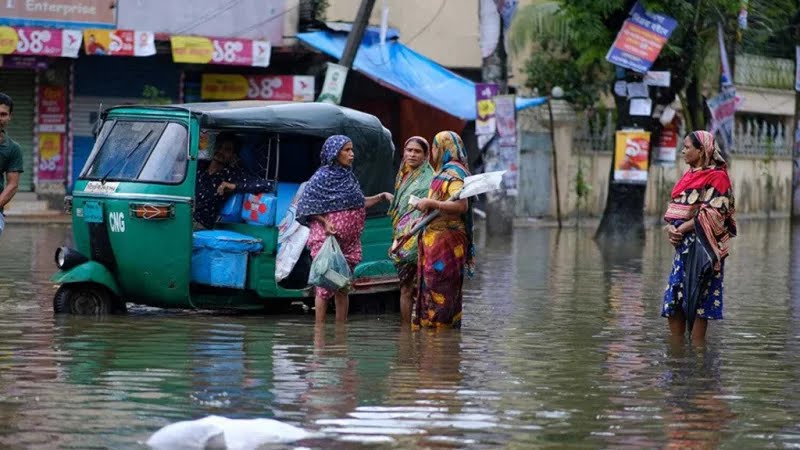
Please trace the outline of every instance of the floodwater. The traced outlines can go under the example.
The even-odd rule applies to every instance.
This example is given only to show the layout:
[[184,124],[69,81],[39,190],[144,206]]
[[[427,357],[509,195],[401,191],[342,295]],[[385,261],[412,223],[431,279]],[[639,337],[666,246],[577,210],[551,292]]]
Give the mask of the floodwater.
[[54,288],[50,282],[53,248],[70,239],[68,227],[10,225],[0,241],[0,448],[141,448],[151,434],[168,423],[214,414],[237,418],[273,418],[320,433],[319,437],[286,448],[606,448],[610,447],[731,448],[800,447],[800,227],[781,220],[742,223],[726,268],[725,322],[711,324],[707,345],[698,348],[669,345],[665,321],[659,317],[661,297],[673,252],[659,229],[651,230],[643,247],[600,250],[588,230],[518,229],[513,238],[479,239],[479,272],[467,284],[463,330],[414,333],[401,328],[395,315],[355,315],[347,326],[315,329],[312,315],[235,316],[133,307],[126,316],[105,318],[53,317],[51,304]]

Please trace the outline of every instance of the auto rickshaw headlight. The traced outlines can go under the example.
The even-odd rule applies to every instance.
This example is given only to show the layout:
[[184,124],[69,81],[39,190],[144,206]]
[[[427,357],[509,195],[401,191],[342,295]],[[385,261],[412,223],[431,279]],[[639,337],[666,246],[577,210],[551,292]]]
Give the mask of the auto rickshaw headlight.
[[60,270],[67,270],[88,261],[88,258],[81,254],[76,250],[66,247],[60,247],[56,250],[55,257],[55,263]]

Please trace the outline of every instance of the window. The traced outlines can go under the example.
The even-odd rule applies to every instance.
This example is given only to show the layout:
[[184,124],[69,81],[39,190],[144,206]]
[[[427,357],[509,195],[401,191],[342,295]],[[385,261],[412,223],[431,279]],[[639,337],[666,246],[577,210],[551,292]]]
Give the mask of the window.
[[106,122],[100,132],[93,151],[81,177],[85,179],[120,181],[145,181],[165,183],[178,183],[183,180],[186,172],[188,153],[188,132],[184,126],[171,122],[115,120]]

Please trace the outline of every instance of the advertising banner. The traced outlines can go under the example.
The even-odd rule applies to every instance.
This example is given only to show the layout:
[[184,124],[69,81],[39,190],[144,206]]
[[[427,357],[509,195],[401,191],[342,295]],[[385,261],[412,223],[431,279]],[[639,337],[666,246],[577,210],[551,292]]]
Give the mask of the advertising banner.
[[253,75],[223,74],[203,74],[201,78],[201,99],[206,100],[244,100],[299,101],[313,101],[315,84],[313,76],[299,76],[283,75],[275,76]]
[[151,56],[156,54],[154,33],[145,31],[123,30],[114,30],[88,29],[83,31],[84,50],[87,55],[142,56]]
[[184,36],[172,35],[171,41],[173,61],[177,63],[212,64],[266,67],[270,65],[271,47],[269,42],[244,39],[226,38],[211,38],[199,36]]
[[0,3],[0,24],[16,26],[39,26],[59,28],[115,28],[117,8],[109,7],[115,3],[105,0],[55,1],[49,0],[5,0]]
[[492,83],[478,83],[475,85],[476,93],[476,106],[477,110],[476,127],[476,135],[493,135],[496,130],[496,109],[495,98],[498,94],[499,90],[499,85]]
[[640,73],[646,73],[657,58],[665,44],[677,26],[677,21],[666,15],[648,12],[637,2],[631,11],[630,18],[625,21],[606,57],[610,63],[633,70]]
[[655,157],[658,164],[667,166],[674,165],[677,155],[677,151],[679,139],[678,132],[674,127],[664,127],[661,132],[659,141],[656,147]]
[[6,55],[0,55],[0,67],[11,69],[42,70],[48,69],[48,62],[46,58],[34,56]]
[[734,119],[737,102],[735,89],[729,89],[706,101],[712,114],[711,132],[720,134],[725,145],[725,149],[729,151],[733,146],[733,137]]
[[50,29],[30,27],[23,27],[17,28],[0,26],[0,54],[7,54],[40,56],[77,58],[81,46],[82,34],[80,30],[58,29]]
[[795,90],[800,92],[800,46],[796,46],[796,71]]
[[61,86],[44,85],[39,87],[39,97],[37,111],[37,123],[39,132],[43,132],[62,133],[66,132],[66,97],[65,88]]
[[38,155],[37,178],[39,182],[61,182],[65,181],[64,135],[61,133],[40,133],[38,136]]
[[650,132],[639,130],[624,130],[616,132],[614,166],[614,182],[621,183],[626,183],[643,184],[647,182],[648,167],[650,144]]
[[336,104],[340,104],[343,91],[348,72],[348,68],[334,63],[329,62],[327,68],[326,74],[321,93],[317,100],[319,102],[324,102]]
[[512,147],[516,148],[517,140],[515,97],[514,95],[503,95],[494,97],[496,112],[496,122],[497,132],[499,139],[499,143],[501,147]]

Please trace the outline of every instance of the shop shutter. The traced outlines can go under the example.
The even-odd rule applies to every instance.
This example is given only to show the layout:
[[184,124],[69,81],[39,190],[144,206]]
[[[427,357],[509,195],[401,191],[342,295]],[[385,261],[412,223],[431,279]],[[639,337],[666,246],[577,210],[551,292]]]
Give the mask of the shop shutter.
[[34,126],[35,122],[34,112],[35,104],[35,74],[29,71],[2,70],[0,74],[0,91],[10,95],[15,103],[11,122],[7,132],[22,147],[24,173],[21,174],[20,179],[19,191],[24,192],[33,191]]

